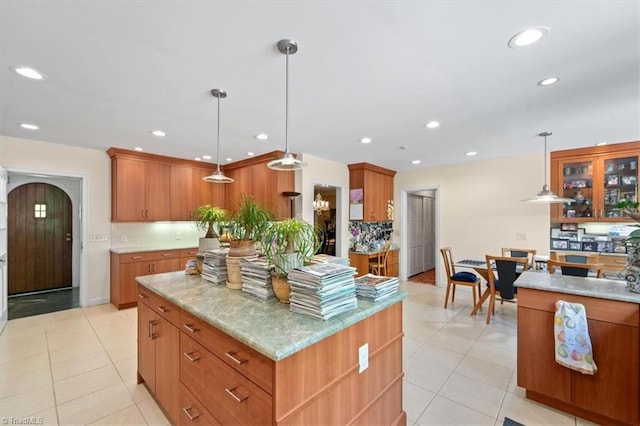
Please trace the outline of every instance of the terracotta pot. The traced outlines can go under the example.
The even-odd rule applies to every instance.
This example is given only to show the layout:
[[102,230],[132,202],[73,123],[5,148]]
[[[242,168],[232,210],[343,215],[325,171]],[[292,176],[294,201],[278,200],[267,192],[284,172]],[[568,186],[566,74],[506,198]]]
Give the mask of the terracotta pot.
[[279,299],[281,303],[290,303],[290,298],[291,288],[287,278],[282,276],[276,275],[272,275],[272,284],[275,295]]
[[230,242],[229,251],[228,255],[232,257],[243,257],[252,256],[256,254],[256,250],[255,245],[253,240],[231,240]]

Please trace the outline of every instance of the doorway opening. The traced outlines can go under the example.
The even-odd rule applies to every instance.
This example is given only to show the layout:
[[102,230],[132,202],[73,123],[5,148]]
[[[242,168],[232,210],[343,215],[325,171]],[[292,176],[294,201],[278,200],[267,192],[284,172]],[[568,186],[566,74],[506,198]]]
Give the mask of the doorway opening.
[[436,285],[436,244],[435,231],[436,223],[435,219],[436,213],[436,190],[422,190],[407,193],[406,205],[407,217],[407,275],[409,281]]
[[82,197],[82,179],[73,177],[49,176],[9,172],[7,188],[7,248],[8,320],[74,308],[80,306],[80,253],[81,249],[80,228]]
[[337,187],[326,185],[314,185],[314,223],[317,228],[322,230],[322,245],[318,253],[320,253],[336,256],[336,250],[337,210]]

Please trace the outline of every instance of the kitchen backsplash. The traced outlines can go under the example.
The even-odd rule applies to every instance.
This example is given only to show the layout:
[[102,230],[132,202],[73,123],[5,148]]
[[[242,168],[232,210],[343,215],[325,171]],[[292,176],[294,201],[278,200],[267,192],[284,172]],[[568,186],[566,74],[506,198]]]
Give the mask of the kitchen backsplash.
[[156,247],[160,248],[175,247],[197,247],[199,242],[199,237],[204,236],[204,232],[197,229],[193,222],[163,222],[141,223],[111,223],[111,248],[140,247]]
[[349,222],[350,244],[350,250],[376,250],[383,244],[385,240],[390,240],[393,235],[393,222],[389,221],[381,222],[367,222],[355,221]]

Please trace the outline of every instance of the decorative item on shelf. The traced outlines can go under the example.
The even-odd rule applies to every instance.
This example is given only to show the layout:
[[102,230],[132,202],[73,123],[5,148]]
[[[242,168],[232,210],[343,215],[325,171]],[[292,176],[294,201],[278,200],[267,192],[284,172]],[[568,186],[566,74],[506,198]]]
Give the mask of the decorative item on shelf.
[[527,199],[521,201],[521,202],[536,203],[573,203],[574,199],[561,197],[553,193],[547,183],[547,136],[552,135],[552,132],[547,131],[547,132],[538,133],[540,137],[544,137],[544,184],[541,191],[534,196]]
[[329,210],[329,202],[325,200],[323,200],[321,194],[317,193],[313,202],[313,207],[315,212],[316,211],[318,215],[322,215],[322,211],[326,211]]
[[574,199],[576,203],[580,203],[580,204],[584,202],[585,198],[581,190],[579,190],[574,192]]
[[296,53],[298,49],[297,43],[294,40],[282,39],[277,44],[278,51],[286,55],[286,59],[285,110],[285,151],[282,157],[276,160],[271,161],[266,165],[271,169],[282,171],[291,171],[300,170],[308,165],[303,161],[296,159],[289,150],[288,145],[288,127],[289,105],[289,55],[292,55]]
[[394,201],[392,200],[388,200],[387,203],[387,219],[391,221],[394,220]]
[[215,172],[211,175],[202,178],[205,182],[219,183],[231,183],[235,180],[224,175],[220,167],[219,155],[220,143],[220,99],[226,98],[227,94],[225,90],[219,89],[211,89],[211,95],[217,99],[217,137],[216,160],[217,168]]
[[316,254],[321,245],[320,235],[321,231],[317,226],[298,219],[286,219],[281,221],[270,223],[261,236],[263,254],[274,268],[272,275],[272,283],[275,294],[282,303],[288,303],[291,289],[288,282],[288,274],[293,269],[302,266]]
[[[632,292],[640,293],[640,229],[636,229],[630,233],[626,240],[627,262],[625,270],[625,278],[627,285],[627,289]],[[640,223],[640,203],[627,200],[617,203],[615,207],[621,209],[622,214],[631,218]],[[635,227],[640,228],[640,225],[634,225]]]
[[206,231],[205,236],[199,238],[199,251],[202,252],[208,250],[220,248],[220,229],[227,219],[227,211],[221,208],[208,204],[200,206],[193,211],[191,215],[194,220],[197,229]]

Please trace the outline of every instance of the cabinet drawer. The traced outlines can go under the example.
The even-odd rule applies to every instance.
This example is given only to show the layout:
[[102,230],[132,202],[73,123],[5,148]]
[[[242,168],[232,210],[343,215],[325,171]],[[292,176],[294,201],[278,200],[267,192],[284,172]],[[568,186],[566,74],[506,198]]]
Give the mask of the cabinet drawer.
[[198,399],[187,389],[185,385],[181,383],[180,386],[180,411],[178,419],[178,425],[181,426],[199,425],[206,426],[222,426],[209,411],[205,409]]
[[189,389],[211,412],[222,424],[245,425],[272,425],[272,409],[271,396],[221,360],[183,332],[180,339],[181,356],[180,361],[180,374],[181,380]]
[[180,325],[181,331],[196,340],[220,358],[227,364],[244,375],[268,393],[272,394],[274,364],[273,361],[251,348],[238,341],[186,311],[181,311]]
[[138,288],[138,300],[150,307],[155,312],[170,322],[177,327],[180,327],[180,310],[176,305],[144,287],[139,285]]
[[179,258],[180,254],[180,250],[169,250],[167,251],[161,251],[141,252],[122,254],[120,254],[120,263],[144,262],[156,260],[170,259],[175,258]]
[[184,257],[195,258],[199,251],[199,249],[197,248],[193,248],[189,249],[181,249],[180,252],[179,256],[182,258]]

